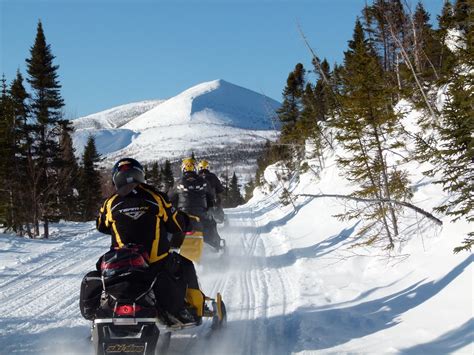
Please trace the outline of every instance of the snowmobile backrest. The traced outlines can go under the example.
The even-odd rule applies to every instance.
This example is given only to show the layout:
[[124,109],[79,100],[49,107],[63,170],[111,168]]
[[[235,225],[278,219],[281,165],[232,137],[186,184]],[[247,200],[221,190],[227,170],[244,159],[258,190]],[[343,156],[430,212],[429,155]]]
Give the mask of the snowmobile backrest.
[[145,274],[149,267],[148,260],[148,255],[142,246],[136,245],[128,245],[121,248],[115,248],[104,254],[101,261],[100,267],[101,271],[101,275],[105,284],[110,283],[116,283],[113,281],[118,281],[122,278],[126,277],[132,274]]

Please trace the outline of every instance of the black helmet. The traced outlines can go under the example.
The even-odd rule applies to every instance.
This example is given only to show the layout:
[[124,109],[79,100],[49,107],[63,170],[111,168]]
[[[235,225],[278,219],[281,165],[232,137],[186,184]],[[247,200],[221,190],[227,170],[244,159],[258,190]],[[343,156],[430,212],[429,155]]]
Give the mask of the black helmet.
[[145,177],[144,170],[142,166],[139,162],[134,159],[130,158],[125,158],[118,161],[114,166],[112,170],[112,180],[116,188],[118,189],[130,183],[145,183]]

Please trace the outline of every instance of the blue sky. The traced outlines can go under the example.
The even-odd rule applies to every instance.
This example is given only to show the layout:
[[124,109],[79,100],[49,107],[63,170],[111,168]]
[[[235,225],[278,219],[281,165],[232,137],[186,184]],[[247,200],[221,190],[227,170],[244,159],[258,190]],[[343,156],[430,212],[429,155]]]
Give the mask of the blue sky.
[[[0,0],[0,72],[5,74],[9,82],[14,76],[18,68],[25,75],[25,62],[35,38],[37,22],[41,19],[47,40],[56,58],[55,63],[60,65],[59,76],[66,105],[65,112],[67,118],[73,118],[134,101],[171,97],[196,84],[216,79],[222,79],[261,93],[280,101],[288,74],[299,61],[310,69],[311,57],[299,34],[297,26],[299,22],[312,46],[320,57],[325,57],[332,63],[341,61],[356,20],[366,0],[170,0],[165,1],[153,0]],[[443,0],[424,0],[424,4],[434,21],[442,6]]]

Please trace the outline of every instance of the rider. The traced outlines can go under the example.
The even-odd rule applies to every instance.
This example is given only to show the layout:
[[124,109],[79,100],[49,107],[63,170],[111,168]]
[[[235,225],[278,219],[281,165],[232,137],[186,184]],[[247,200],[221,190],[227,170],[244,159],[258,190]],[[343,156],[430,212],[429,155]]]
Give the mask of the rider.
[[206,180],[198,175],[196,170],[196,162],[194,158],[186,158],[182,160],[182,177],[180,181],[174,189],[169,194],[171,201],[181,210],[191,215],[199,217],[204,233],[204,241],[210,245],[218,249],[220,241],[219,236],[212,233],[212,227],[213,221],[209,211],[214,205],[214,198],[210,187]]
[[206,160],[201,160],[198,165],[198,174],[206,180],[210,186],[213,197],[215,203],[215,207],[222,209],[221,202],[220,194],[224,192],[225,189],[218,177],[214,173],[210,172],[210,163]]
[[221,239],[218,233],[217,229],[216,222],[220,223],[224,222],[224,212],[222,206],[220,195],[225,189],[219,179],[214,173],[210,172],[210,163],[206,160],[201,160],[198,165],[198,174],[206,180],[211,189],[214,201],[214,206],[212,209],[212,215],[213,217],[211,226],[211,233],[216,235],[216,239]]
[[[163,295],[163,291],[155,290],[158,298],[158,305],[163,307],[183,324],[199,322],[200,318],[192,315],[186,307],[184,300],[185,296],[190,303],[199,305],[204,303],[204,296],[199,289],[197,278],[193,263],[179,254],[170,251],[170,245],[178,246],[183,242],[184,232],[190,231],[191,225],[189,218],[185,213],[177,210],[169,201],[166,195],[158,191],[145,183],[145,177],[142,165],[134,159],[126,158],[118,161],[114,166],[112,172],[112,180],[117,191],[104,202],[97,219],[97,228],[100,232],[112,235],[112,247],[120,248],[130,243],[143,245],[148,253],[151,273],[155,275],[164,270],[170,272],[178,282],[165,290],[166,297],[160,299],[159,295]],[[197,311],[197,316],[202,316],[202,309]],[[169,232],[173,235],[171,242],[168,238]]]

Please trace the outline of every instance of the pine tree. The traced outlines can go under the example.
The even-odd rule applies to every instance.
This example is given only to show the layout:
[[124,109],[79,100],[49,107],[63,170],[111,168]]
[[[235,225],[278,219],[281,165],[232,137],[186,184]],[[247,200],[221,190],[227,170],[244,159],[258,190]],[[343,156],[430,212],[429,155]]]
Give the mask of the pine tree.
[[89,136],[87,143],[85,147],[82,159],[82,165],[80,169],[79,182],[79,195],[80,217],[81,220],[86,221],[94,219],[96,215],[102,199],[101,194],[101,183],[100,174],[96,166],[100,160],[100,156],[97,151],[94,136]]
[[21,235],[24,230],[23,226],[32,223],[30,219],[32,202],[25,188],[28,184],[29,160],[32,141],[31,134],[31,127],[28,122],[29,112],[29,107],[27,103],[29,96],[23,84],[23,77],[18,70],[16,77],[12,83],[9,91],[11,99],[13,111],[13,126],[12,149],[14,149],[14,155],[12,158],[11,180],[10,184],[12,191],[10,195],[13,203],[11,207],[14,220],[12,224],[13,230]]
[[59,197],[62,217],[68,220],[74,220],[80,217],[80,212],[77,208],[79,176],[79,169],[75,155],[75,151],[71,136],[73,129],[69,124],[66,123],[61,126],[60,150],[61,148],[61,164],[58,175],[59,181]]
[[174,184],[174,176],[172,171],[171,164],[169,160],[166,160],[164,166],[164,167],[161,172],[162,181],[163,187],[163,191],[167,193],[169,190],[173,188]]
[[452,52],[447,48],[446,43],[447,38],[449,30],[455,28],[454,10],[453,6],[449,0],[445,1],[440,17],[438,15],[438,25],[439,29],[436,33],[436,37],[438,42],[441,47],[438,60],[441,74],[444,75],[450,71],[454,62],[454,57]]
[[438,22],[440,31],[442,31],[444,35],[445,35],[447,31],[448,30],[455,27],[454,9],[450,1],[446,0],[444,3],[442,10],[441,15],[438,16]]
[[[406,173],[390,166],[386,160],[386,151],[400,147],[401,143],[397,142],[397,126],[398,118],[395,114],[391,103],[392,89],[385,79],[383,68],[379,61],[377,56],[370,43],[366,40],[361,22],[357,21],[355,26],[353,38],[349,43],[349,50],[345,52],[344,67],[341,73],[343,84],[342,94],[340,101],[343,107],[342,117],[333,123],[334,127],[338,129],[336,137],[340,142],[346,153],[338,158],[338,162],[346,173],[349,179],[360,186],[355,195],[361,197],[368,197],[380,200],[407,199],[410,195],[407,185]],[[395,206],[389,203],[380,202],[361,209],[355,209],[343,217],[348,218],[361,218],[366,221],[366,226],[361,231],[359,235],[365,238],[364,244],[371,245],[383,244],[389,249],[394,248],[398,234],[397,210]]]
[[31,102],[31,111],[34,122],[33,128],[35,135],[32,148],[32,156],[35,164],[30,174],[30,183],[31,199],[34,204],[33,212],[34,228],[34,234],[39,236],[39,220],[44,221],[44,235],[47,239],[49,232],[49,220],[56,217],[58,213],[58,178],[57,174],[60,164],[61,151],[59,146],[60,126],[64,121],[62,117],[62,109],[64,103],[60,93],[61,86],[58,81],[58,66],[53,64],[54,57],[51,52],[50,45],[46,41],[41,22],[38,22],[35,44],[30,49],[30,58],[26,59],[28,76],[27,80],[33,91]]
[[435,38],[435,34],[430,23],[430,16],[423,6],[422,2],[418,2],[413,17],[413,51],[415,66],[423,79],[432,81],[439,78],[437,70],[441,69],[441,65],[440,61],[441,57],[442,46],[438,39]]
[[147,177],[147,183],[155,187],[160,190],[162,189],[162,179],[160,170],[158,164],[159,163],[155,161],[152,165],[150,170],[149,168],[148,171],[146,175]]
[[[436,210],[451,216],[456,220],[464,217],[470,223],[474,222],[474,140],[473,136],[474,128],[474,95],[473,91],[474,85],[474,31],[472,27],[466,35],[466,47],[460,49],[456,55],[456,65],[448,77],[448,99],[442,111],[441,120],[438,130],[439,130],[441,147],[437,156],[433,156],[432,162],[435,166],[434,171],[441,172],[442,178],[437,182],[442,184],[444,190],[452,197]],[[462,246],[456,248],[455,253],[464,250],[471,250],[474,244],[474,232],[470,232]]]
[[456,28],[464,32],[464,34],[467,34],[469,30],[472,30],[472,16],[474,4],[473,5],[472,0],[456,0],[454,6],[454,20]]
[[240,189],[240,185],[238,181],[238,179],[235,173],[236,172],[234,172],[229,185],[229,198],[228,203],[226,207],[235,207],[243,203],[244,200],[241,194]]
[[305,71],[302,64],[298,63],[293,71],[288,75],[287,84],[283,92],[283,102],[281,107],[277,111],[278,116],[283,125],[281,136],[282,143],[293,143],[298,140],[299,136],[296,130],[296,124],[300,117],[300,113],[302,106],[302,98],[304,90],[304,85],[305,81],[304,77]]
[[12,100],[8,92],[6,80],[5,76],[3,74],[1,82],[0,111],[0,153],[2,157],[0,161],[0,182],[2,187],[0,191],[0,223],[6,226],[11,226],[13,217],[11,213],[12,201],[12,185],[11,187],[12,177],[8,172],[11,171],[13,154],[12,145],[14,140],[13,135],[13,127],[14,116]]
[[403,43],[405,42],[407,27],[407,16],[402,3],[400,0],[375,0],[371,6],[367,6],[364,11],[364,15],[366,30],[369,34],[369,40],[373,48],[378,54],[382,60],[382,67],[385,72],[394,72],[397,65],[397,45],[394,36]]

